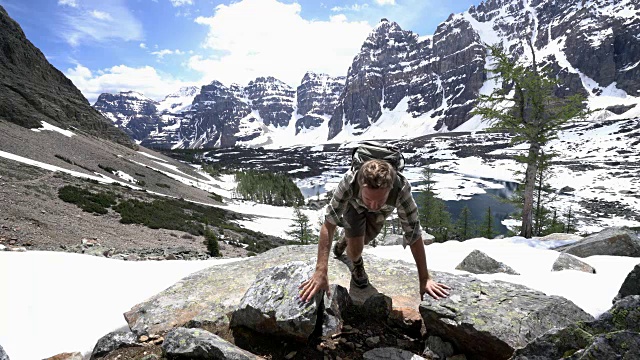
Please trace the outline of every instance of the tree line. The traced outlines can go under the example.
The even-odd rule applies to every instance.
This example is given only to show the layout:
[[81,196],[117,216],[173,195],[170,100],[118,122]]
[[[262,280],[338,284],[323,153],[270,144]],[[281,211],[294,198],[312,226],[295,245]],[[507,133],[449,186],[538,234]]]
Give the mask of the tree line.
[[300,190],[294,182],[286,175],[267,172],[260,172],[253,170],[236,172],[235,177],[237,184],[234,195],[245,200],[250,200],[265,204],[279,206],[302,206],[304,203],[304,198]]

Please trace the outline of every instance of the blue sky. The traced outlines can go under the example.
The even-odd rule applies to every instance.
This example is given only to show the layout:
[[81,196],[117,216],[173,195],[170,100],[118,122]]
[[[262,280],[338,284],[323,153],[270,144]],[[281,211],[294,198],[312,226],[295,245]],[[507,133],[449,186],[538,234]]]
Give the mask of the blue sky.
[[93,104],[99,93],[135,90],[157,100],[183,86],[204,85],[216,79],[228,85],[234,82],[244,85],[259,76],[275,76],[295,88],[307,70],[327,73],[334,76],[345,75],[366,36],[382,17],[397,22],[402,28],[423,35],[433,34],[437,25],[451,14],[466,11],[470,6],[480,4],[481,0],[458,0],[446,2],[431,0],[323,0],[236,0],[232,1],[202,0],[0,0],[1,4],[21,26],[30,41],[41,50],[53,65],[67,75]]

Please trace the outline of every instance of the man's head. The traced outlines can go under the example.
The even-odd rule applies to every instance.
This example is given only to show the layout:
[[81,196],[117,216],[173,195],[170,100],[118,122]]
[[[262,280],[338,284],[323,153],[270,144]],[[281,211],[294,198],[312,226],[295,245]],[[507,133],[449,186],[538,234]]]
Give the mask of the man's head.
[[386,161],[374,159],[365,162],[358,171],[357,180],[360,190],[360,197],[366,207],[370,210],[377,211],[386,203],[388,195],[393,187],[397,175],[395,169]]

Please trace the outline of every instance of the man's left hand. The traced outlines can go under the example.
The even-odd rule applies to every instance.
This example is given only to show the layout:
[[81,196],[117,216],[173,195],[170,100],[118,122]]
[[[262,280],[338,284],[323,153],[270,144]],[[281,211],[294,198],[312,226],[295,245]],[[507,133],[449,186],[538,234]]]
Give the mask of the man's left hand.
[[426,293],[436,300],[448,297],[449,295],[449,291],[447,291],[452,289],[445,284],[439,283],[429,278],[424,285],[424,288],[421,283],[420,289],[421,299],[424,299],[424,294]]

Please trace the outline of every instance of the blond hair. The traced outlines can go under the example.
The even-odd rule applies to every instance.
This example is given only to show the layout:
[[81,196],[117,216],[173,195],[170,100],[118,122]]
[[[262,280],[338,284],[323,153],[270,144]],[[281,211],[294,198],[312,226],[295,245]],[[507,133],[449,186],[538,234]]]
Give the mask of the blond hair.
[[357,178],[358,184],[362,187],[364,186],[375,189],[382,188],[392,188],[396,178],[396,171],[391,164],[383,160],[373,159],[374,160],[369,160],[363,163],[358,172]]

